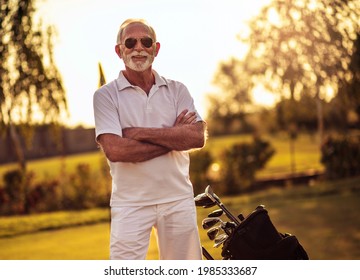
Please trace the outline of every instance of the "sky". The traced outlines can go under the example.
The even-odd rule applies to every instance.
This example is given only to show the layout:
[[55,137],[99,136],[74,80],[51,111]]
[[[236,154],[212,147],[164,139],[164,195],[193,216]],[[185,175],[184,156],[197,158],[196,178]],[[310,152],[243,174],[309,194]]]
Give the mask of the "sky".
[[[157,39],[161,45],[160,51],[152,66],[160,75],[170,79],[181,81],[187,86],[194,99],[197,110],[204,116],[206,112],[206,93],[217,92],[212,83],[219,62],[228,60],[231,56],[240,57],[246,52],[246,48],[236,38],[239,33],[245,31],[246,21],[258,13],[262,5],[270,2],[270,0],[256,0],[252,1],[240,0],[88,0],[38,0],[38,11],[44,23],[54,25],[57,31],[55,39],[54,50],[56,64],[61,74],[67,96],[70,118],[66,123],[71,126],[82,125],[86,127],[94,127],[92,97],[98,86],[99,79],[98,62],[102,64],[107,82],[117,78],[120,70],[124,69],[123,62],[119,59],[114,50],[118,29],[121,23],[128,18],[144,18],[153,26],[157,34]],[[264,94],[261,100],[270,102],[272,97],[268,98]]]

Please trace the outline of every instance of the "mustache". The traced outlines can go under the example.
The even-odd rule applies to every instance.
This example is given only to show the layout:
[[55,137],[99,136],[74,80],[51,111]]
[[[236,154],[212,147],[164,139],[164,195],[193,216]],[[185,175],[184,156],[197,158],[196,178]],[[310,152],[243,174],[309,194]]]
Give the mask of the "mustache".
[[139,51],[141,52],[137,51],[134,51],[130,53],[130,55],[131,57],[136,56],[144,56],[148,57],[150,55],[145,51]]

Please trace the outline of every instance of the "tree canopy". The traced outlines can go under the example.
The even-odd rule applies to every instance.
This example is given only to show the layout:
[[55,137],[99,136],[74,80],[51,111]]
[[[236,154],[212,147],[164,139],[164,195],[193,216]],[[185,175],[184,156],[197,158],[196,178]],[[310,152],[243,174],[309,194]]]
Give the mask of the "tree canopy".
[[305,88],[313,91],[314,96],[325,94],[329,85],[336,90],[338,84],[350,79],[349,66],[353,49],[353,44],[359,31],[360,1],[326,0],[303,0],[299,1],[277,0],[264,8],[258,16],[249,22],[251,33],[249,37],[241,39],[250,44],[247,60],[248,70],[252,75],[256,75],[271,91],[288,93],[292,99]]
[[66,109],[66,99],[60,75],[54,63],[52,40],[53,30],[50,26],[44,30],[40,21],[35,28],[33,23],[34,7],[34,1],[30,0],[10,0],[12,1],[1,0],[0,14],[0,43],[0,75],[1,79],[0,88],[0,100],[1,104],[0,117],[0,122],[3,127],[10,123],[26,123],[36,121],[50,122],[57,120],[62,109]]
[[[274,0],[264,7],[259,14],[248,22],[249,32],[243,32],[238,38],[249,46],[248,52],[244,59],[233,59],[222,63],[218,73],[216,73],[215,83],[220,89],[225,90],[229,87],[217,82],[225,76],[235,83],[242,82],[244,88],[249,95],[256,85],[262,84],[268,91],[292,100],[299,99],[303,93],[318,100],[325,100],[328,95],[334,95],[340,92],[340,87],[348,91],[355,88],[346,85],[354,85],[353,81],[358,75],[353,71],[355,61],[354,54],[357,50],[355,43],[360,33],[360,0]],[[318,119],[320,129],[322,126],[322,102],[317,102]],[[226,102],[232,106],[236,102],[244,102],[233,94]],[[210,101],[210,110],[219,106],[219,100],[211,96]],[[242,73],[234,71],[224,71],[224,69],[241,69]],[[239,76],[245,77],[246,81],[240,80]]]
[[0,0],[0,131],[4,134],[10,135],[17,149],[20,149],[19,138],[19,128],[26,127],[33,124],[53,123],[59,121],[62,113],[67,111],[67,106],[66,97],[60,74],[55,64],[53,53],[53,38],[54,30],[52,26],[44,27],[40,20],[34,21],[35,7],[35,2],[31,0]]

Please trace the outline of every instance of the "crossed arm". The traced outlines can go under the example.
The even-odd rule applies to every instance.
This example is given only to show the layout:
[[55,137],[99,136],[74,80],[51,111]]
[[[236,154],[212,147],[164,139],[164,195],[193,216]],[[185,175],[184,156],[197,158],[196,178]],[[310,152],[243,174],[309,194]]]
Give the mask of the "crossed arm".
[[206,126],[204,122],[195,122],[196,118],[195,113],[184,110],[177,118],[173,127],[165,128],[150,128],[136,127],[122,129],[123,137],[113,134],[103,134],[98,137],[98,141],[108,159],[113,162],[139,162],[146,161],[165,154],[173,150],[180,151],[203,147],[205,142],[205,134]]

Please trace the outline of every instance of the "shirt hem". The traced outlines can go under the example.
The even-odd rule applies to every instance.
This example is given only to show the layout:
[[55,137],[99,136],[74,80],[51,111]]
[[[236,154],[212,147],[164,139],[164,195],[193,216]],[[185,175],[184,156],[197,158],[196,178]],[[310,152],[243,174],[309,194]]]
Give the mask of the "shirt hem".
[[190,198],[194,198],[193,192],[192,194],[187,194],[182,196],[172,197],[173,198],[164,199],[152,200],[148,202],[138,201],[140,202],[129,202],[111,201],[110,203],[110,207],[125,207],[144,206],[149,206],[167,203],[178,201],[184,199]]

